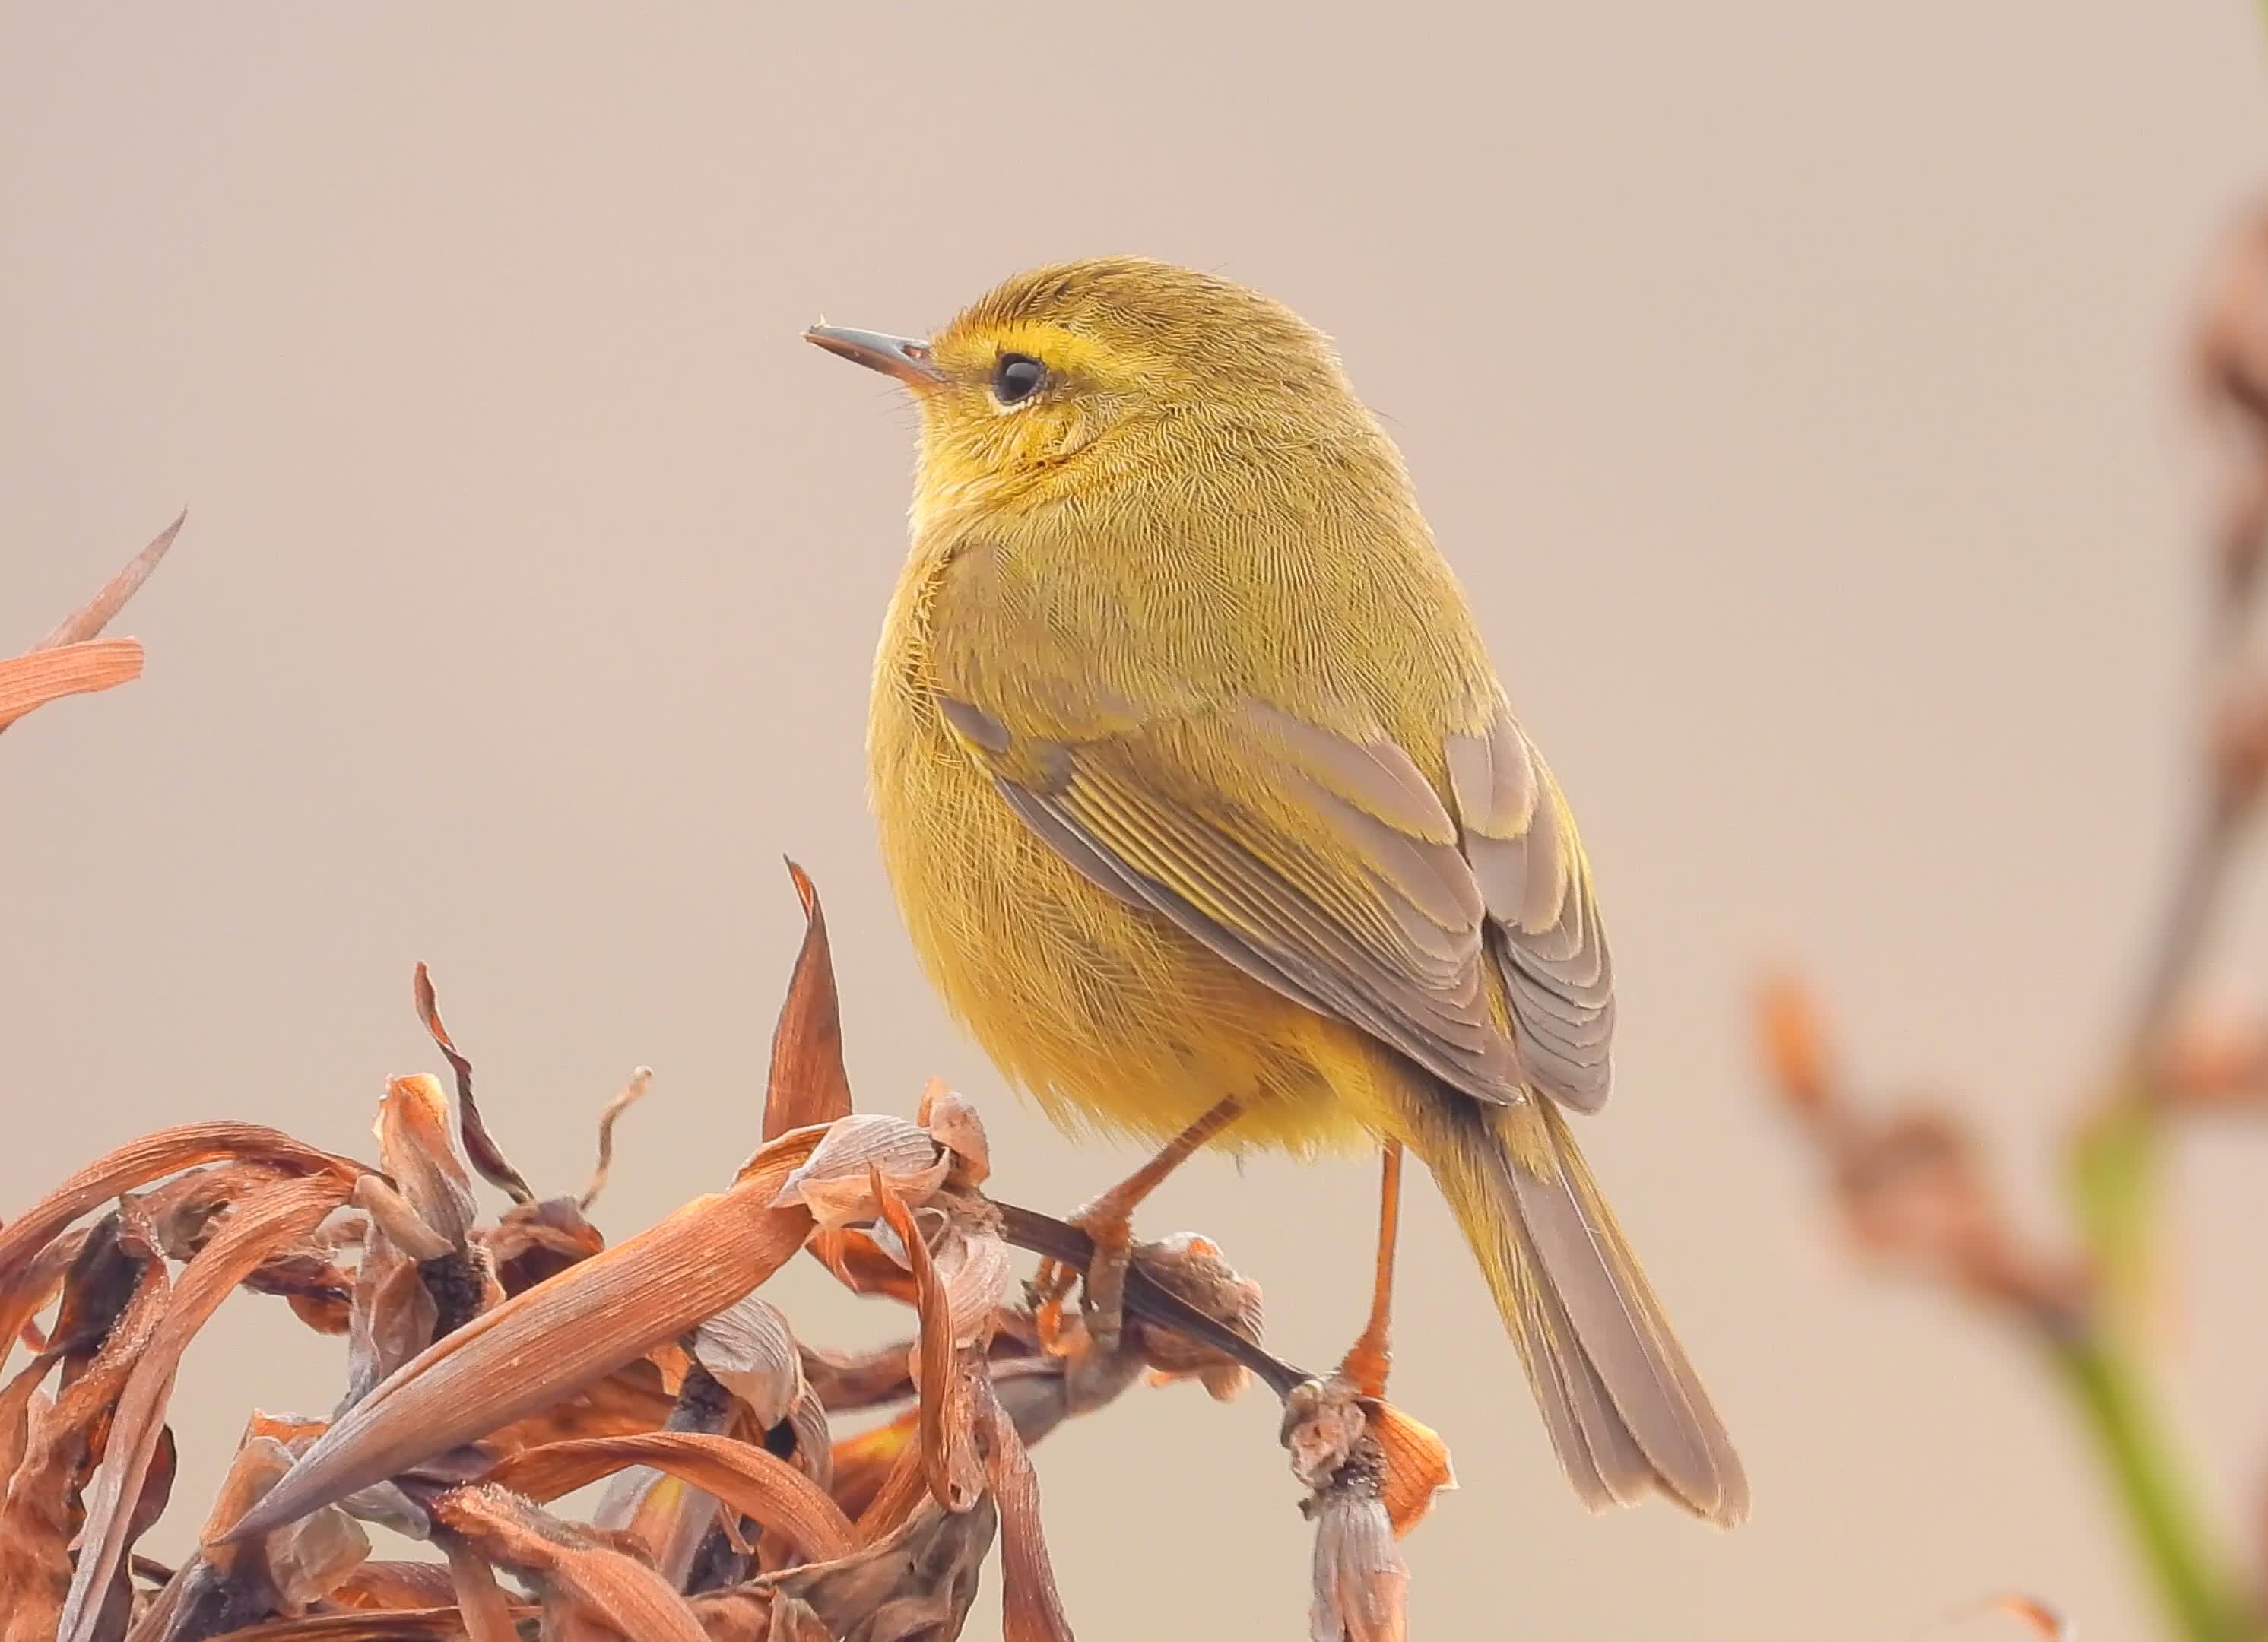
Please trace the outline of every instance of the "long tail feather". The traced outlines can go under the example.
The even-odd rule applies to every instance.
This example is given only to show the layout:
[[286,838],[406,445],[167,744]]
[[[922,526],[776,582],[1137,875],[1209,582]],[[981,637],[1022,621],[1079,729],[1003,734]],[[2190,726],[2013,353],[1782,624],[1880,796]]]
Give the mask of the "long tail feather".
[[1580,1496],[1593,1508],[1634,1503],[1656,1491],[1699,1516],[1728,1528],[1745,1518],[1749,1502],[1745,1475],[1721,1425],[1557,1109],[1545,1099],[1485,1108],[1454,1092],[1434,1088],[1424,1092],[1414,1138],[1469,1241],[1528,1375],[1555,1447]]

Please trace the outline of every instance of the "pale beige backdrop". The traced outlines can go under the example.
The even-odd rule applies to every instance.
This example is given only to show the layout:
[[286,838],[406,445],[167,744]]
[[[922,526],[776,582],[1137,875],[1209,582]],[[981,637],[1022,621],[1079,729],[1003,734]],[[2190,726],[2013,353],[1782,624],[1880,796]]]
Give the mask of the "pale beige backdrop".
[[[1410,1545],[1420,1636],[1913,1638],[1995,1589],[2051,1594],[2100,1638],[2146,1636],[2155,1618],[2051,1388],[2009,1343],[1939,1301],[1856,1277],[1826,1241],[1810,1164],[1759,1098],[1742,1010],[1760,961],[1809,965],[1869,1071],[1955,1091],[2000,1143],[2025,1208],[2049,1223],[2046,1130],[2108,1035],[2171,847],[2201,483],[2172,362],[2203,252],[2268,171],[2268,40],[2242,0],[2141,5],[1739,0],[1709,6],[941,7],[8,7],[0,42],[0,652],[32,641],[187,503],[179,549],[122,623],[151,648],[142,683],[45,711],[0,741],[0,1217],[92,1153],[159,1123],[232,1114],[356,1149],[385,1074],[435,1064],[408,1006],[412,961],[430,960],[509,1148],[545,1190],[581,1179],[594,1108],[638,1061],[659,1071],[599,1219],[620,1236],[720,1180],[751,1144],[770,1024],[799,926],[780,853],[808,864],[832,911],[860,1098],[904,1111],[933,1071],[981,1100],[1008,1188],[1070,1207],[1129,1160],[1066,1145],[1010,1099],[928,997],[887,898],[860,794],[865,670],[901,545],[912,421],[890,388],[799,343],[810,319],[916,330],[1033,261],[1129,249],[1204,265],[1276,291],[1339,337],[1357,382],[1398,435],[1510,682],[1584,816],[1624,979],[1620,1093],[1586,1139],[1752,1469],[1755,1521],[1725,1539],[1661,1507],[1594,1521],[1573,1506],[1439,1199],[1418,1191],[1405,1250],[1398,1393],[1453,1438],[1463,1486]],[[1299,1634],[1308,1550],[1264,1395],[1224,1409],[1189,1388],[1138,1395],[1041,1451],[1058,1569],[1083,1638]],[[2268,1471],[2262,1143],[2224,1127],[2182,1160],[2193,1325],[2175,1389],[2217,1504],[2250,1523]],[[1326,1361],[1360,1321],[1372,1169],[1204,1162],[1173,1183],[1147,1225],[1202,1226],[1264,1283],[1278,1345]],[[269,1303],[239,1302],[190,1357],[179,1395],[184,1497],[201,1507],[246,1407],[327,1408],[339,1358]],[[2217,960],[2228,987],[2268,976],[2268,896],[2257,873]],[[796,1271],[792,1301],[845,1339],[897,1325]]]

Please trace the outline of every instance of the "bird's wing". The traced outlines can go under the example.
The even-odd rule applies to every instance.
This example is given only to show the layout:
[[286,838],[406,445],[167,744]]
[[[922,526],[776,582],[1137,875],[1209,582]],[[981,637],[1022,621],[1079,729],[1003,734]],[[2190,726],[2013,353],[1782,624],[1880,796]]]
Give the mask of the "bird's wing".
[[1390,740],[1354,740],[1250,701],[1159,718],[1081,740],[1025,733],[968,702],[940,696],[939,705],[963,747],[991,774],[1003,797],[1062,858],[1096,884],[1171,921],[1223,958],[1285,995],[1359,1027],[1477,1099],[1498,1103],[1514,1100],[1535,1075],[1493,1012],[1483,968],[1490,908],[1447,806],[1407,753]]
[[1460,816],[1462,850],[1481,887],[1519,1035],[1521,1060],[1535,1084],[1565,1105],[1587,1113],[1602,1108],[1611,1091],[1611,1037],[1615,1016],[1611,960],[1596,908],[1588,865],[1569,809],[1543,757],[1501,703],[1486,734],[1449,736],[1446,748],[1452,798]]

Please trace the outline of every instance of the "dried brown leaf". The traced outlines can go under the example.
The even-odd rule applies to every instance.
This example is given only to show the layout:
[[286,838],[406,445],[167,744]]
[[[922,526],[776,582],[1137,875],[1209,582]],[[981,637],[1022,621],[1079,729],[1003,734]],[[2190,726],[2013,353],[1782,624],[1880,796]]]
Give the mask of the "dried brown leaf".
[[0,731],[41,705],[70,695],[106,690],[139,677],[144,668],[144,651],[139,640],[131,638],[88,640],[32,652],[0,661]]
[[372,1174],[357,1180],[350,1200],[369,1216],[371,1226],[413,1263],[439,1259],[450,1253],[453,1246],[449,1238],[422,1218],[416,1207],[382,1176]]
[[877,1163],[869,1163],[869,1189],[887,1226],[900,1240],[911,1260],[920,1326],[916,1376],[919,1392],[921,1447],[925,1477],[933,1498],[952,1511],[966,1510],[973,1504],[981,1486],[981,1469],[973,1451],[971,1393],[954,1346],[949,1300],[909,1207]]
[[1397,1538],[1408,1534],[1430,1512],[1439,1494],[1457,1488],[1447,1446],[1432,1429],[1383,1401],[1366,1400],[1364,1406],[1369,1434],[1379,1448],[1382,1468],[1381,1498]]
[[351,1572],[331,1593],[329,1601],[342,1607],[374,1609],[420,1609],[443,1606],[455,1599],[455,1590],[447,1568],[432,1563],[372,1559]]
[[836,1440],[832,1446],[832,1497],[847,1515],[858,1520],[871,1507],[889,1475],[905,1455],[915,1452],[918,1439],[918,1410],[909,1410],[889,1421]]
[[613,1165],[615,1128],[621,1116],[644,1097],[650,1089],[654,1074],[649,1066],[636,1067],[622,1090],[602,1108],[598,1127],[597,1157],[592,1174],[577,1201],[579,1208],[587,1212],[603,1191]]
[[40,1300],[30,1283],[41,1250],[83,1213],[122,1193],[193,1167],[221,1159],[254,1159],[277,1164],[298,1173],[332,1175],[346,1181],[367,1171],[365,1165],[319,1151],[283,1132],[261,1125],[222,1122],[168,1128],[130,1140],[75,1174],[0,1232],[0,1365]]
[[681,1478],[798,1545],[812,1560],[830,1560],[851,1554],[860,1543],[850,1521],[831,1498],[799,1469],[762,1449],[724,1436],[687,1432],[656,1432],[559,1443],[520,1453],[500,1462],[484,1480],[540,1501],[552,1499],[628,1466],[643,1464]]
[[600,1543],[591,1530],[556,1520],[525,1498],[494,1485],[477,1484],[445,1493],[433,1506],[434,1521],[467,1542],[481,1557],[533,1581],[545,1596],[547,1631],[557,1613],[601,1624],[638,1642],[707,1642],[698,1623],[682,1598],[650,1567]]
[[870,1545],[882,1540],[905,1524],[924,1504],[936,1505],[929,1491],[925,1451],[921,1440],[921,1410],[917,1408],[910,1411],[914,1439],[899,1447],[857,1520],[860,1539]]
[[457,1113],[465,1150],[474,1167],[492,1184],[505,1191],[518,1205],[534,1204],[536,1197],[491,1138],[473,1094],[472,1064],[457,1048],[439,1017],[437,994],[427,966],[420,961],[413,975],[413,1000],[420,1020],[452,1069],[455,1078]]
[[[951,1513],[927,1500],[899,1527],[850,1557],[835,1563],[810,1565],[769,1576],[762,1584],[806,1603],[840,1642],[924,1642],[958,1637],[978,1587],[982,1565],[996,1535],[997,1514],[988,1496],[966,1513]],[[711,1599],[697,1599],[696,1612],[710,1607]]]
[[980,1116],[973,1103],[934,1077],[927,1084],[917,1111],[917,1121],[955,1160],[949,1182],[956,1189],[969,1190],[982,1184],[990,1174],[989,1142]]
[[775,1031],[762,1138],[769,1143],[793,1130],[843,1117],[852,1111],[851,1095],[844,1064],[839,1002],[823,911],[815,887],[799,866],[792,860],[785,864],[806,917],[806,926]]
[[186,509],[106,583],[94,597],[43,637],[34,649],[46,649],[92,638],[98,636],[145,581],[168,551],[186,521]]
[[803,1243],[811,1219],[801,1208],[769,1208],[784,1179],[807,1154],[818,1134],[806,1130],[769,1145],[741,1182],[725,1194],[698,1198],[655,1226],[478,1316],[397,1370],[338,1421],[234,1534],[261,1532],[501,1426],[535,1414],[561,1396],[598,1381],[718,1312],[764,1280]]
[[[379,1163],[418,1218],[452,1248],[462,1249],[478,1211],[468,1171],[457,1154],[448,1098],[437,1079],[423,1073],[390,1079],[372,1130],[379,1147]],[[440,1252],[421,1255],[405,1242],[404,1250],[421,1261],[438,1258]]]
[[463,1616],[467,1642],[519,1642],[511,1607],[487,1559],[453,1535],[444,1537],[443,1545],[448,1561],[449,1579],[460,1612]]
[[988,1382],[979,1381],[976,1393],[984,1425],[987,1480],[999,1515],[1002,1550],[1003,1631],[1005,1642],[1068,1642],[1072,1634],[1062,1605],[1044,1540],[1036,1475],[1014,1423],[1007,1416]]
[[573,1198],[560,1197],[515,1205],[480,1235],[505,1294],[516,1294],[602,1250],[605,1239],[590,1224],[578,1204]]
[[869,1187],[870,1174],[876,1174],[913,1207],[924,1205],[946,1179],[951,1159],[922,1127],[887,1115],[854,1113],[828,1125],[809,1158],[786,1178],[779,1189],[775,1207],[801,1202],[821,1227],[831,1229],[875,1217],[880,1211],[874,1193]]
[[[464,1642],[467,1629],[458,1607],[452,1605],[424,1609],[358,1610],[268,1621],[225,1633],[212,1642]],[[534,1619],[541,1610],[534,1605],[515,1605],[509,1611],[515,1621]]]
[[[117,1416],[113,1412],[159,1327],[172,1293],[164,1265],[152,1252],[145,1256],[143,1279],[76,1379],[62,1389],[52,1404],[33,1401],[24,1452],[11,1473],[0,1509],[0,1638],[8,1642],[48,1642],[55,1636],[71,1588],[70,1543],[79,1526],[79,1498],[106,1419],[111,1423],[110,1448],[118,1448]],[[63,1360],[68,1346],[58,1346],[29,1367],[10,1390],[35,1383],[42,1364]]]
[[747,1406],[759,1425],[768,1429],[784,1419],[805,1389],[799,1347],[785,1315],[759,1295],[752,1292],[700,1324],[693,1336],[692,1352],[703,1369]]
[[536,1414],[499,1427],[480,1440],[482,1448],[503,1454],[556,1441],[636,1433],[661,1428],[671,1415],[675,1396],[650,1358],[641,1358],[576,1392],[556,1400]]
[[241,1204],[183,1272],[146,1347],[137,1354],[112,1423],[106,1452],[90,1493],[70,1593],[59,1631],[60,1642],[92,1642],[100,1600],[125,1553],[131,1516],[121,1506],[138,1498],[162,1432],[164,1413],[181,1355],[195,1335],[244,1278],[282,1247],[306,1234],[345,1199],[352,1176],[334,1167],[306,1178],[281,1182]]

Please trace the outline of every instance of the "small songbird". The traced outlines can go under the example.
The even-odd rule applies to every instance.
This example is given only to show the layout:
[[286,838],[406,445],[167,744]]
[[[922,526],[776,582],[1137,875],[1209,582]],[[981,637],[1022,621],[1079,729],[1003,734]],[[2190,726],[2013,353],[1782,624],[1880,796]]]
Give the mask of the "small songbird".
[[1369,1391],[1382,1386],[1399,1159],[1405,1145],[1427,1165],[1470,1244],[1578,1494],[1595,1509],[1655,1491],[1725,1527],[1746,1515],[1748,1484],[1724,1430],[1572,1141],[1566,1113],[1594,1113],[1609,1096],[1614,994],[1588,865],[1562,792],[1510,709],[1464,598],[1418,507],[1400,453],[1356,396],[1329,342],[1285,306],[1222,278],[1142,259],[1108,258],[1051,266],[1008,280],[925,342],[818,325],[808,340],[907,384],[921,416],[909,552],[877,653],[868,740],[873,797],[894,890],[928,975],[1002,1071],[1060,1124],[1166,1143],[1155,1161],[1081,1213],[1101,1254],[1086,1282],[1089,1325],[1113,1329],[1130,1214],[1157,1181],[1198,1146],[1381,1147],[1386,1160],[1378,1293],[1345,1373]]

